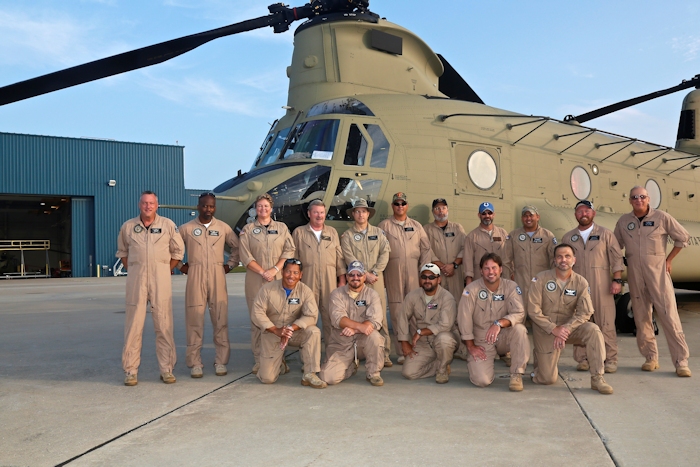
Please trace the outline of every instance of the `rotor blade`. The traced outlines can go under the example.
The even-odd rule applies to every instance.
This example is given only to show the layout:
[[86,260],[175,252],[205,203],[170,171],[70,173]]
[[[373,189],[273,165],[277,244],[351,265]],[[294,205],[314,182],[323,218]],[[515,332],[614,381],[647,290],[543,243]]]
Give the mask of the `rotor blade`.
[[582,124],[583,123],[634,105],[686,89],[692,87],[700,87],[700,73],[689,80],[683,80],[681,84],[670,88],[627,100],[576,116],[569,115],[565,117],[565,121],[575,121]]
[[288,24],[297,19],[302,19],[311,15],[311,9],[307,6],[300,8],[282,8],[272,14],[204,32],[160,43],[91,62],[6,86],[0,88],[0,106],[73,86],[164,62],[196,48],[214,39],[269,26],[275,27],[275,33],[288,29]]
[[439,79],[439,91],[448,96],[449,98],[484,104],[484,103],[471,87],[447,61],[444,57],[439,54],[436,54],[444,66],[444,73]]

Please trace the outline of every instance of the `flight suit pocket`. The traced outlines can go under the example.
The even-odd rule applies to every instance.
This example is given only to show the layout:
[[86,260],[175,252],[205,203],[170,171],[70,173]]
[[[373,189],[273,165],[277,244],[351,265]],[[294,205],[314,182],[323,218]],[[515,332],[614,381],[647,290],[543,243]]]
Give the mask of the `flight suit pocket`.
[[[647,255],[660,256],[658,255],[665,256],[666,252],[665,247],[659,227],[642,227],[642,233],[646,238],[646,251]],[[651,232],[645,229],[653,229]]]

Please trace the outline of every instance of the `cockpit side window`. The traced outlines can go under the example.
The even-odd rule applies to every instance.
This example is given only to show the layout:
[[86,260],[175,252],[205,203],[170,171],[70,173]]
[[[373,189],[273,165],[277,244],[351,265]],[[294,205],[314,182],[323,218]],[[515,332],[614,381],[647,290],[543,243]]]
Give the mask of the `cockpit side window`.
[[386,168],[390,146],[389,142],[385,136],[379,125],[365,124],[364,126],[371,138],[373,143],[372,156],[371,155],[370,167],[375,168]]
[[272,163],[276,161],[280,158],[280,153],[283,147],[288,134],[289,134],[290,128],[286,128],[279,131],[275,137],[269,150],[264,156],[261,161],[260,166],[264,166]]
[[366,139],[356,124],[352,124],[349,131],[344,160],[344,165],[359,166],[364,166],[366,157],[368,144]]

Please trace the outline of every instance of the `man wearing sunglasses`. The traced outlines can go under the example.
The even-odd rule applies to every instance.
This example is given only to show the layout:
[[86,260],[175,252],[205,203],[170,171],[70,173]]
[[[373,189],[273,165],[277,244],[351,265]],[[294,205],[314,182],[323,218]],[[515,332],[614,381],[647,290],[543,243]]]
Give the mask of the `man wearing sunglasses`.
[[[216,206],[216,196],[212,193],[208,192],[200,194],[197,208],[199,216],[179,228],[187,253],[187,262],[178,266],[181,272],[188,275],[185,294],[186,339],[187,337],[186,364],[191,370],[191,378],[203,378],[203,366],[201,356],[205,311],[208,306],[213,329],[213,337],[215,348],[214,368],[217,376],[227,375],[227,365],[230,355],[230,348],[228,334],[228,295],[225,274],[239,264],[239,239],[229,225],[215,218]],[[230,249],[229,261],[224,265],[224,248],[226,244]]]
[[421,224],[407,216],[408,206],[406,193],[399,192],[393,195],[392,204],[393,216],[379,223],[378,227],[384,231],[391,247],[388,263],[385,272],[387,292],[392,330],[391,336],[398,356],[398,363],[402,365],[405,359],[397,338],[397,318],[401,310],[403,302],[407,294],[419,287],[418,278],[420,266],[427,263],[437,260],[431,249],[429,239]]
[[[688,246],[689,234],[669,213],[652,208],[647,190],[639,185],[630,190],[629,201],[633,209],[630,213],[623,215],[617,222],[614,233],[620,245],[625,251],[632,308],[637,332],[636,336],[638,348],[646,360],[642,367],[642,371],[653,371],[659,368],[658,357],[658,349],[652,323],[652,305],[656,312],[665,334],[677,376],[682,377],[691,377],[691,372],[688,366],[689,351],[678,314],[672,281],[670,277],[672,261],[682,248]],[[667,241],[669,237],[673,240],[673,248],[667,256]]]
[[347,266],[347,284],[334,290],[331,294],[330,313],[333,329],[326,350],[328,359],[321,370],[320,378],[329,384],[337,384],[355,374],[359,366],[359,361],[365,358],[366,378],[373,386],[383,386],[383,380],[380,373],[384,366],[384,350],[385,340],[378,331],[382,325],[382,316],[386,315],[377,292],[365,284],[366,274],[363,264],[358,261],[354,261]]
[[478,212],[480,223],[477,227],[467,234],[464,245],[463,260],[465,279],[467,285],[480,277],[480,261],[484,254],[489,253],[495,253],[502,257],[504,253],[505,244],[508,236],[506,231],[502,228],[497,226],[493,223],[495,216],[495,209],[492,203],[488,202],[484,202],[479,205]]
[[[441,270],[436,264],[428,263],[421,268],[419,278],[420,288],[412,291],[406,297],[401,311],[398,316],[398,337],[403,353],[406,357],[402,370],[402,375],[409,380],[436,376],[436,383],[443,384],[449,382],[450,367],[454,352],[458,344],[458,337],[452,333],[456,319],[456,303],[451,293],[441,286]],[[411,322],[415,322],[416,330],[412,336],[409,327]]]
[[293,258],[284,260],[282,271],[282,279],[273,281],[264,285],[255,297],[251,317],[253,324],[262,330],[260,349],[260,364],[257,374],[258,379],[265,384],[273,384],[281,374],[287,373],[289,369],[284,359],[284,354],[286,346],[299,347],[303,363],[303,372],[302,385],[320,389],[328,386],[316,375],[320,370],[320,346],[321,334],[316,324],[318,317],[318,309],[312,290],[301,282],[303,265],[298,259]]
[[475,386],[485,387],[491,384],[495,378],[494,361],[497,354],[511,353],[510,376],[509,390],[518,392],[523,390],[522,378],[530,356],[530,346],[524,322],[525,312],[521,296],[521,291],[515,282],[501,277],[503,264],[500,256],[495,253],[487,253],[482,256],[480,263],[481,278],[472,282],[464,289],[458,308],[458,315],[457,319],[462,340],[466,344],[469,354],[467,361],[470,380]]

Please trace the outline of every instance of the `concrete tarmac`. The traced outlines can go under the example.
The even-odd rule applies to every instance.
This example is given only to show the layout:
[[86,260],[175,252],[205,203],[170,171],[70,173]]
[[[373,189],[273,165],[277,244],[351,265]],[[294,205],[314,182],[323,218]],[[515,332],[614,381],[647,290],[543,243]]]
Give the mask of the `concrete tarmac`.
[[[508,368],[496,361],[497,378],[491,388],[479,389],[470,384],[465,361],[455,360],[449,384],[437,385],[432,378],[413,382],[403,379],[398,364],[381,372],[386,384],[376,389],[364,380],[364,367],[352,379],[321,391],[301,386],[300,363],[295,355],[290,356],[291,370],[273,385],[263,385],[250,372],[253,360],[249,347],[249,321],[243,293],[243,274],[227,275],[229,291],[229,330],[232,350],[228,376],[214,376],[211,322],[205,319],[204,379],[191,379],[185,365],[184,276],[173,276],[175,335],[178,350],[177,383],[168,386],[159,381],[152,321],[147,315],[138,386],[123,387],[122,358],[125,278],[26,280],[0,281],[0,466],[99,465],[242,465],[251,466],[438,465],[442,464],[499,465],[694,465],[700,463],[696,434],[700,427],[700,368],[691,357],[692,378],[676,378],[663,333],[658,337],[661,369],[651,373],[639,371],[643,360],[631,335],[620,335],[619,372],[605,376],[616,392],[605,397],[590,389],[589,373],[576,372],[571,349],[567,348],[560,362],[560,379],[554,386],[536,386],[525,377],[523,393],[508,392]],[[679,294],[681,318],[692,355],[700,351],[700,293]]]

